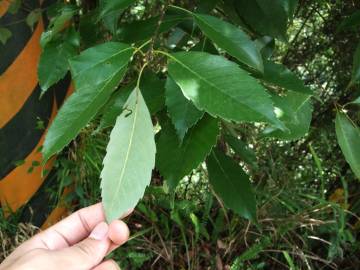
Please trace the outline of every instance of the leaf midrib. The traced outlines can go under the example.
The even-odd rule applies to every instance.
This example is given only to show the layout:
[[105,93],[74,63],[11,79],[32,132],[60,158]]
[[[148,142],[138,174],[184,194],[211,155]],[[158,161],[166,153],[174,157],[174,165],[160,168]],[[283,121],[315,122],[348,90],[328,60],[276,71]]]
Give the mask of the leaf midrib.
[[[261,112],[254,110],[246,104],[240,101],[235,99],[235,98],[223,91],[214,84],[209,81],[205,78],[201,76],[201,75],[194,71],[189,67],[177,59],[175,56],[171,55],[171,59],[173,60],[185,68],[191,73],[198,77],[206,83],[210,85],[212,87],[218,90],[233,101],[235,101],[235,103],[239,103],[243,105],[245,107],[249,109],[249,111],[252,111],[258,114],[260,114],[267,119],[274,123],[272,119],[270,118],[269,118]],[[229,117],[229,119],[233,120],[237,120],[232,117]],[[266,91],[264,89],[264,91],[266,95]]]
[[[136,105],[135,110],[133,125],[132,126],[129,141],[129,145],[121,171],[120,176],[120,181],[118,181],[118,185],[116,187],[115,193],[113,194],[117,194],[119,191],[123,181],[125,172],[127,165],[127,164],[129,157],[131,148],[132,150],[132,145],[136,127],[138,114],[139,106],[139,95],[140,89],[136,88],[135,87],[135,91],[137,91],[136,95],[135,104]],[[115,199],[113,198],[109,207],[109,209],[112,209],[114,205]]]

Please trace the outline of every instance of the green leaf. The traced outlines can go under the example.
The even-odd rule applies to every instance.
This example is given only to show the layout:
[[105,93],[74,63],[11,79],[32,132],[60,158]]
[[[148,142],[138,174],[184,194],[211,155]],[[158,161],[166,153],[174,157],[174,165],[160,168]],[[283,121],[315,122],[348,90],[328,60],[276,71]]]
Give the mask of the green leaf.
[[109,42],[88,49],[70,61],[71,72],[75,85],[76,90],[66,101],[59,111],[57,116],[54,120],[46,136],[42,151],[45,162],[54,154],[62,150],[96,114],[99,109],[103,106],[122,79],[126,71],[127,64],[133,52],[133,48],[121,43]]
[[344,19],[340,24],[337,29],[337,32],[340,32],[345,30],[352,29],[357,30],[357,28],[360,24],[360,10],[357,10],[352,14]]
[[360,80],[360,43],[359,43],[354,54],[353,59],[352,77],[351,82],[352,80],[352,83],[356,82]]
[[353,101],[348,104],[355,104],[360,105],[360,96]]
[[40,45],[44,48],[46,44],[53,40],[56,35],[64,29],[66,23],[74,16],[77,11],[76,7],[72,5],[64,5],[59,8],[56,12],[57,13],[55,17],[51,18],[49,25],[46,31],[42,33],[40,40]]
[[283,41],[287,40],[286,34],[288,18],[292,9],[293,4],[293,0],[274,0],[270,1],[266,0],[256,0],[252,1],[244,0],[236,0],[235,3],[237,11],[245,21],[249,25],[254,29],[261,34],[268,35],[279,39]]
[[181,143],[189,128],[193,126],[201,119],[205,112],[199,110],[193,105],[191,101],[185,98],[181,90],[175,82],[168,76],[165,86],[166,90],[166,106],[173,124],[174,124],[177,133]]
[[217,56],[202,52],[181,52],[170,55],[168,67],[168,71],[171,76],[183,91],[185,97],[191,100],[198,109],[207,111],[210,115],[222,117],[227,120],[257,122],[269,122],[279,127],[283,128],[283,124],[276,118],[270,97],[262,86],[246,72],[240,68],[234,63],[221,56]]
[[220,47],[236,58],[241,62],[263,73],[263,65],[262,58],[260,54],[255,45],[248,35],[239,28],[229,23],[215,17],[207,15],[194,14],[194,19],[197,24],[207,37],[211,39],[214,42]]
[[170,189],[174,190],[180,180],[185,176],[189,174],[192,170],[197,168],[206,157],[216,143],[219,132],[219,126],[217,120],[207,115],[205,115],[196,125],[189,130],[181,145],[179,144],[179,140],[175,130],[170,121],[163,125],[157,141],[157,147],[156,166],[167,182]]
[[360,179],[360,130],[358,126],[350,120],[346,114],[341,112],[337,112],[335,123],[336,133],[338,142],[347,162],[348,162],[352,170],[355,174],[358,179]]
[[135,2],[135,0],[100,0],[100,9],[101,9],[99,18],[100,17],[101,18],[112,12],[116,11],[120,11],[126,8]]
[[104,109],[104,113],[100,121],[99,127],[97,129],[98,131],[108,127],[114,126],[115,123],[117,118],[123,110],[123,108],[130,94],[135,87],[135,82],[133,82],[119,89],[110,99],[108,103],[105,107]]
[[256,156],[254,152],[251,148],[249,148],[247,144],[239,139],[229,135],[225,135],[225,139],[226,141],[234,151],[242,160],[243,161],[255,169],[259,168],[258,167],[257,160]]
[[[158,16],[146,20],[136,21],[131,23],[125,24],[120,28],[117,37],[118,39],[128,43],[132,43],[142,41],[151,38],[155,31],[158,25],[160,17]],[[165,15],[163,20],[159,28],[158,33],[166,32],[183,20],[187,18],[179,15]]]
[[38,66],[38,73],[39,83],[42,90],[42,94],[49,88],[56,83],[65,76],[69,69],[69,65],[68,61],[71,57],[75,56],[77,52],[77,48],[68,42],[51,42],[46,45],[43,49]]
[[143,74],[140,81],[140,88],[143,96],[151,115],[152,115],[163,109],[165,105],[165,81],[160,79],[155,73],[150,71],[151,70],[146,70]]
[[265,137],[274,137],[285,140],[295,140],[299,139],[304,136],[308,132],[310,125],[312,117],[312,111],[313,109],[310,100],[310,96],[302,94],[295,92],[288,92],[286,96],[282,96],[274,95],[272,97],[277,114],[279,118],[285,125],[288,129],[287,131],[283,131],[269,127],[264,132]]
[[0,27],[0,42],[4,45],[5,45],[7,41],[12,35],[11,31],[6,28],[2,27]]
[[305,86],[303,81],[297,77],[297,76],[284,66],[280,64],[269,61],[264,61],[264,75],[262,79],[266,82],[281,88],[288,90],[311,95],[314,93],[309,87]]
[[197,12],[202,13],[207,13],[212,11],[216,6],[219,1],[220,0],[198,0],[197,7]]
[[41,16],[42,12],[40,8],[38,8],[33,10],[27,15],[26,20],[26,22],[29,26],[32,30],[34,27],[35,23],[37,23]]
[[[12,0],[10,3],[10,5],[7,11],[11,14],[16,14],[19,10],[22,4],[22,0]],[[2,0],[4,1],[6,0]]]
[[225,205],[236,213],[243,217],[254,221],[256,218],[256,202],[248,175],[243,170],[234,160],[218,150],[214,149],[206,160],[207,167],[209,176],[209,180],[214,190],[222,199]]
[[110,140],[107,149],[107,153],[103,161],[104,165],[101,175],[101,179],[102,199],[107,220],[109,223],[119,218],[128,210],[134,208],[139,200],[143,196],[146,186],[150,184],[152,170],[155,164],[155,155],[156,151],[152,121],[147,107],[139,89],[136,87],[129,97],[125,105],[125,109],[117,119],[114,127],[110,135]]

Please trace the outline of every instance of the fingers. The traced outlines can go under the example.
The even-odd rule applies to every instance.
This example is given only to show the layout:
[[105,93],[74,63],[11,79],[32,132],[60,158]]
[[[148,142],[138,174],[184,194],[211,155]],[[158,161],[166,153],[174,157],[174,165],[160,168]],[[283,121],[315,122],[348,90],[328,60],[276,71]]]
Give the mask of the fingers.
[[[77,243],[87,237],[97,224],[105,220],[105,215],[103,209],[102,202],[94,205],[81,209],[75,212],[63,220],[41,233],[37,235],[33,238],[30,246],[33,248],[43,248],[51,250],[56,250],[68,247],[73,245]],[[130,211],[121,218],[125,217],[133,211]]]
[[111,260],[107,260],[103,262],[93,269],[94,270],[120,270],[120,268],[115,261]]
[[91,233],[89,237],[82,241],[70,247],[60,250],[54,252],[54,257],[57,261],[61,262],[62,268],[60,269],[76,269],[83,270],[92,269],[100,263],[106,255],[110,247],[111,243],[108,237],[109,230],[109,226],[104,222],[100,222],[94,229]]
[[[36,249],[59,250],[73,245],[87,237],[97,224],[105,220],[103,208],[101,203],[99,203],[79,210],[63,220],[46,230],[38,234],[29,240],[25,242],[12,253],[8,259],[14,260],[15,259],[31,250]],[[115,233],[110,233],[111,237],[110,239],[114,242],[109,249],[111,251],[113,250],[123,243],[123,239],[128,237],[128,228],[124,229],[123,224],[122,225],[111,225],[111,230]],[[122,218],[130,214],[133,211],[129,210]],[[117,224],[120,221],[113,221]],[[121,235],[125,235],[127,237],[122,237]]]
[[121,245],[127,241],[129,237],[130,232],[128,227],[123,221],[119,220],[114,220],[109,226],[109,237],[114,244]]
[[112,243],[108,252],[109,253],[117,248],[123,244],[127,241],[128,241],[130,233],[128,227],[123,221],[119,220],[114,220],[109,226],[109,234],[108,236]]

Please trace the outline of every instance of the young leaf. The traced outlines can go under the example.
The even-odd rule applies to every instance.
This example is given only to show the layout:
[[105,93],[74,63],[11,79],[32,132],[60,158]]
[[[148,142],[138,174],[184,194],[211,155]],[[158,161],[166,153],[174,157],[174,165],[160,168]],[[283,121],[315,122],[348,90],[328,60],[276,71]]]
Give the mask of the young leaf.
[[51,42],[46,45],[43,49],[38,66],[38,73],[39,83],[42,89],[42,94],[49,88],[65,76],[69,69],[69,65],[68,60],[72,57],[76,55],[77,49],[73,45],[66,41],[64,42]]
[[166,89],[166,104],[171,120],[175,127],[177,133],[181,143],[187,131],[187,130],[197,123],[201,119],[205,112],[199,110],[193,105],[191,101],[185,98],[181,90],[175,82],[168,76],[165,87]]
[[27,15],[26,20],[26,22],[29,26],[32,30],[33,29],[36,22],[40,19],[41,15],[41,10],[42,9],[38,8],[33,10]]
[[262,86],[246,72],[240,68],[234,63],[221,56],[217,56],[202,52],[181,52],[172,54],[168,66],[168,72],[174,80],[180,87],[186,97],[192,101],[198,109],[207,111],[210,115],[222,117],[227,120],[257,122],[268,122],[280,128],[284,128],[283,124],[276,118],[270,97]]
[[311,89],[304,85],[304,82],[288,69],[284,66],[280,64],[269,61],[264,61],[264,75],[262,79],[266,82],[285,89],[288,90],[297,92],[305,94],[312,95],[313,91]]
[[312,111],[313,109],[310,100],[310,96],[308,95],[301,94],[297,92],[288,92],[286,96],[279,96],[274,94],[272,97],[279,119],[283,122],[288,129],[287,131],[284,131],[270,127],[263,132],[266,137],[274,137],[285,140],[294,140],[299,139],[307,133],[309,129],[312,117]]
[[253,42],[246,33],[239,28],[229,23],[215,17],[207,15],[198,14],[194,14],[194,18],[196,23],[204,33],[208,37],[220,47],[236,58],[241,62],[263,73],[263,65],[262,58],[260,53]]
[[156,166],[167,182],[171,190],[174,190],[180,180],[194,169],[196,169],[199,165],[206,157],[216,143],[219,130],[218,120],[214,119],[206,114],[196,125],[189,130],[181,145],[179,145],[179,140],[175,130],[171,123],[168,121],[162,128],[157,141],[157,147]]
[[135,88],[129,97],[120,116],[117,118],[116,123],[111,133],[106,155],[103,162],[104,166],[101,175],[101,180],[102,198],[107,221],[110,222],[117,219],[127,211],[135,206],[144,193],[146,186],[150,184],[152,170],[154,166],[156,149],[155,147],[153,127],[150,115],[139,88]]
[[122,79],[126,71],[127,63],[132,55],[133,49],[125,44],[112,42],[108,42],[88,49],[70,61],[71,71],[73,79],[75,83],[76,91],[69,97],[61,108],[49,129],[47,133],[42,151],[45,163],[52,155],[62,150],[79,132],[96,114],[99,109],[103,106]]
[[102,117],[100,121],[99,127],[97,129],[98,131],[103,129],[114,125],[116,121],[117,118],[123,110],[123,108],[130,94],[135,87],[136,86],[135,82],[134,82],[127,85],[118,90],[110,99],[107,105],[104,106],[104,112]]
[[353,172],[354,172],[358,179],[360,179],[360,131],[359,127],[354,124],[348,117],[345,113],[337,112],[335,123],[336,133],[338,142],[347,162],[348,162]]
[[0,42],[4,45],[5,45],[7,41],[12,35],[11,31],[6,28],[2,27],[0,27]]
[[225,205],[236,213],[245,218],[252,220],[256,220],[256,202],[248,176],[238,164],[234,160],[218,150],[214,149],[206,160],[207,167],[209,176],[209,180],[214,190],[222,199]]

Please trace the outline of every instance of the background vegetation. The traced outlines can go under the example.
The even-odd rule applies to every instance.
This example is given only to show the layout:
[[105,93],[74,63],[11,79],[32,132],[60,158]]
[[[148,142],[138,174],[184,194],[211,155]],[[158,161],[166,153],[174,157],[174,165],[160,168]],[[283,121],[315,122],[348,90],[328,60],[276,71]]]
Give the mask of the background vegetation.
[[[169,192],[160,173],[154,170],[151,184],[131,217],[127,220],[132,232],[131,241],[112,255],[124,269],[358,269],[360,264],[359,226],[360,206],[359,182],[343,155],[337,141],[334,119],[337,111],[344,105],[355,100],[360,94],[358,84],[352,80],[354,76],[353,68],[357,61],[356,48],[360,38],[358,12],[360,4],[354,1],[320,1],[300,0],[294,10],[294,17],[287,23],[286,40],[273,39],[269,38],[262,52],[275,61],[284,65],[304,81],[306,85],[314,91],[312,100],[313,114],[309,130],[304,137],[291,141],[261,136],[263,125],[240,124],[226,126],[231,134],[240,137],[247,147],[239,150],[220,141],[219,147],[227,150],[228,155],[239,162],[251,178],[257,205],[257,221],[253,222],[241,217],[225,207],[208,182],[207,170],[204,164],[182,179],[174,193]],[[100,112],[57,159],[58,183],[50,193],[57,198],[66,185],[75,189],[64,199],[70,209],[75,209],[100,201],[100,175],[111,128],[99,129],[103,118]],[[155,31],[151,46],[163,48],[176,39],[177,47],[189,49],[202,41],[202,36],[192,24],[182,23],[159,35],[159,28]],[[139,1],[120,13],[116,20],[115,32],[127,23],[162,15],[170,2],[158,1]],[[233,1],[175,1],[177,5],[190,10],[204,9],[208,13],[241,25],[245,16],[228,9]],[[7,219],[0,219],[4,255],[15,242],[34,232],[31,227],[18,224],[22,211]],[[100,40],[110,40],[114,20],[95,23],[94,29],[79,26],[83,49]],[[346,107],[348,114],[355,123],[359,123],[359,111],[355,104]],[[163,77],[165,62],[160,58],[149,67]],[[86,16],[97,6],[97,2],[88,1],[80,3]],[[135,71],[143,61],[141,56],[125,79],[127,83],[137,76]],[[253,39],[257,38],[257,32],[247,32]],[[223,54],[223,50],[214,48]]]

